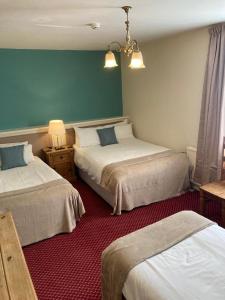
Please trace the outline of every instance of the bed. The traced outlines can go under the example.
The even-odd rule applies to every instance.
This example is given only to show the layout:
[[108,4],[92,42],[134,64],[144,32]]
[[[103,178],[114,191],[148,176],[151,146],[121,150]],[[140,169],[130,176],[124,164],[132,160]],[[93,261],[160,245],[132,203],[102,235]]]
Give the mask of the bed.
[[[113,207],[113,214],[119,215],[123,210],[128,211],[136,207],[167,199],[181,194],[189,189],[190,182],[189,178],[190,172],[190,165],[186,153],[176,153],[170,149],[142,141],[134,137],[130,129],[128,135],[124,134],[118,137],[119,143],[109,145],[102,147],[98,142],[84,145],[74,144],[75,154],[75,164],[79,169],[79,173],[82,179],[88,184],[106,201]],[[131,124],[114,126],[118,128],[124,127]]]
[[70,232],[76,227],[76,223],[85,212],[83,204],[78,191],[68,182],[46,164],[39,157],[35,157],[27,166],[14,168],[2,171],[0,171],[0,212],[12,211],[13,217],[22,246],[37,242],[63,232]]
[[102,300],[119,300],[123,298],[130,300],[188,300],[193,299],[216,300],[223,300],[225,297],[225,230],[209,220],[193,212],[184,211],[128,235],[117,240],[104,250],[102,257]]

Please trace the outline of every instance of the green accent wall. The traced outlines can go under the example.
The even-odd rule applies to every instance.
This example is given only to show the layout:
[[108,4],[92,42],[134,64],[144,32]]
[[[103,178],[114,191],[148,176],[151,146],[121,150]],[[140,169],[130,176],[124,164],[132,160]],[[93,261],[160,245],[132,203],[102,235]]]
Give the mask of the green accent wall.
[[67,122],[105,118],[117,116],[122,116],[122,99],[121,72],[120,68],[108,70],[104,68],[104,51],[84,51],[32,50],[0,49],[0,130],[23,128],[47,124],[50,119],[62,119]]

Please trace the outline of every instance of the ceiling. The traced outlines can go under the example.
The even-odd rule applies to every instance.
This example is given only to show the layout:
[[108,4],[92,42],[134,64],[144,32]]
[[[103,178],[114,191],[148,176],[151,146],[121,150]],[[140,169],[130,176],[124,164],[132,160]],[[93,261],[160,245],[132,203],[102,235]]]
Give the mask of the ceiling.
[[[132,37],[141,42],[183,31],[201,27],[211,24],[225,21],[225,0],[113,0],[0,0],[0,48],[32,48],[43,49],[69,49],[92,50],[105,49],[109,42],[114,40],[123,41],[125,33],[125,13],[119,8],[124,5],[130,5],[134,8],[130,11],[131,31]],[[101,22],[101,28],[95,31],[86,25],[92,22]]]

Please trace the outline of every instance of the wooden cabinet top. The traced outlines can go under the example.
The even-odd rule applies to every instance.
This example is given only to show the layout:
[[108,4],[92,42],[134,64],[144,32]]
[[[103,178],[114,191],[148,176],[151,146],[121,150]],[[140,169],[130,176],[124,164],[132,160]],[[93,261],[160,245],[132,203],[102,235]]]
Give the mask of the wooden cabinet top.
[[208,193],[217,197],[221,199],[225,200],[225,180],[221,181],[218,181],[209,183],[200,187],[200,191]]

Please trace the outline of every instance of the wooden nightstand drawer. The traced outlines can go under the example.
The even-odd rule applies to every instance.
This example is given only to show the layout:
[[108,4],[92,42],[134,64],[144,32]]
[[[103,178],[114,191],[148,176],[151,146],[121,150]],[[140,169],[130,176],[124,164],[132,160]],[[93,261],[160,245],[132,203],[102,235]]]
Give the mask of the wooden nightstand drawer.
[[67,153],[61,153],[55,154],[53,157],[52,155],[53,163],[56,164],[64,162],[71,162],[71,153],[69,152],[65,152]]

